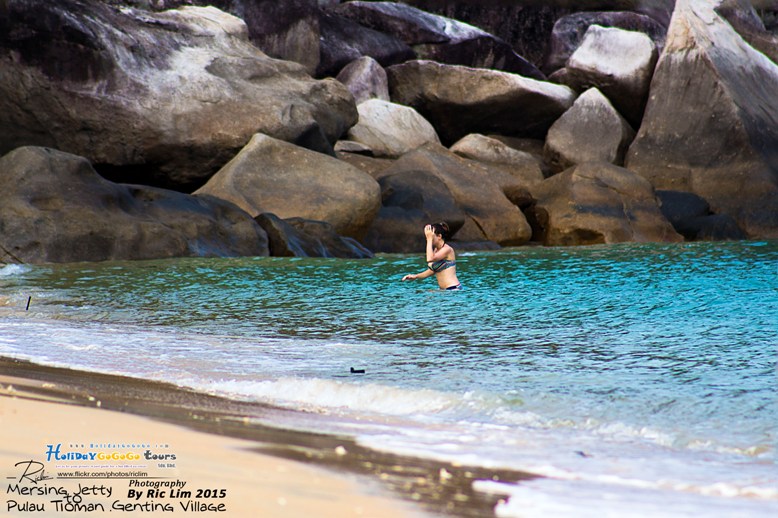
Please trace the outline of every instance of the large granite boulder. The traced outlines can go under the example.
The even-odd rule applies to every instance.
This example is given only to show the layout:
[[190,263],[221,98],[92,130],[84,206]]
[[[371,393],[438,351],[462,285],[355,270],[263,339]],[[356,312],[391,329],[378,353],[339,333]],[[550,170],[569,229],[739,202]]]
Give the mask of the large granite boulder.
[[367,27],[396,37],[412,47],[419,58],[450,64],[501,70],[520,74],[538,79],[545,79],[544,75],[531,63],[519,55],[503,40],[476,27],[453,19],[433,14],[405,4],[392,2],[350,1],[341,4],[334,10],[339,14]]
[[660,210],[654,190],[650,183],[640,176],[626,169],[606,163],[587,162],[573,167],[546,180],[531,190],[537,204],[527,212],[534,231],[533,239],[552,246],[603,244],[634,241],[639,242],[675,242],[684,240],[675,231]]
[[730,214],[749,237],[778,237],[778,131],[778,65],[749,45],[717,11],[715,7],[739,8],[730,1],[702,2],[679,0],[669,29],[665,50],[657,66],[643,123],[627,155],[626,166],[650,180],[657,189],[692,192],[707,200],[714,214]]
[[271,57],[296,62],[304,66],[307,73],[314,75],[319,65],[320,55],[320,35],[318,5],[318,0],[285,0],[281,2],[274,0],[198,0],[194,3],[201,5],[212,5],[239,17],[246,22],[250,41]]
[[289,218],[284,220],[271,213],[263,213],[255,218],[259,225],[264,229],[268,236],[270,255],[281,257],[312,257],[361,259],[373,257],[373,253],[353,238],[340,236],[328,222],[309,220],[301,218]]
[[504,246],[525,244],[531,236],[531,230],[521,210],[509,200],[505,193],[510,192],[519,186],[516,178],[498,169],[490,168],[478,163],[460,157],[440,145],[434,144],[427,144],[401,157],[391,166],[383,171],[383,175],[413,172],[425,172],[438,178],[451,193],[456,203],[466,216],[464,224],[457,234],[457,240],[472,242],[483,241],[492,241]]
[[605,28],[594,25],[589,27],[581,44],[569,59],[565,68],[567,72],[566,83],[577,90],[583,90],[596,86],[613,104],[622,115],[635,127],[639,127],[647,99],[650,84],[657,58],[656,46],[646,34],[614,28]]
[[319,153],[258,133],[240,152],[194,194],[207,194],[233,202],[254,217],[266,212],[273,213],[283,219],[298,217],[330,223],[338,234],[359,239],[363,236],[378,210],[380,205],[380,189],[376,181],[367,174],[335,158]]
[[371,57],[384,67],[414,59],[416,56],[412,49],[398,38],[363,26],[353,21],[329,11],[323,11],[320,15],[320,62],[316,72],[317,77],[335,76],[347,65],[353,61],[365,56]]
[[464,158],[481,162],[491,167],[498,168],[515,177],[523,186],[531,186],[543,180],[542,164],[535,156],[528,152],[512,148],[498,139],[479,134],[470,134],[457,141],[449,150]]
[[589,161],[602,161],[618,165],[623,165],[625,153],[635,135],[634,131],[624,118],[618,113],[606,97],[595,88],[591,88],[578,97],[572,107],[555,122],[549,130],[545,146],[545,155],[554,170],[559,172],[573,165]]
[[249,215],[232,204],[212,197],[198,197],[157,188],[113,183],[98,175],[87,160],[81,157],[47,148],[35,147],[21,147],[0,158],[0,261],[32,263],[146,259],[191,256],[245,256],[268,255],[267,236]]
[[0,152],[30,144],[52,147],[87,157],[99,171],[114,179],[189,189],[202,183],[232,157],[258,131],[325,152],[357,119],[356,107],[347,89],[334,79],[314,81],[299,64],[269,58],[249,42],[245,22],[212,7],[189,7],[156,13],[108,6],[97,0],[7,0],[0,18]]
[[[348,1],[334,7],[333,11],[366,27],[385,33],[394,35],[411,46],[422,43],[448,43],[458,31],[464,31],[471,26],[433,14],[406,4],[394,2]],[[453,26],[447,26],[453,22]]]
[[484,3],[473,0],[448,1],[434,0],[407,0],[403,2],[424,10],[476,26],[506,41],[517,53],[536,65],[542,63],[547,50],[553,25],[558,18],[571,12],[565,1],[555,3],[547,1],[491,1],[486,8]]
[[282,2],[275,0],[100,0],[119,7],[128,6],[153,11],[162,11],[187,6],[212,6],[241,18],[246,24],[250,41],[269,56],[299,63],[313,76],[318,66],[320,53],[319,0],[286,0]]
[[581,12],[569,14],[558,19],[554,25],[551,36],[549,52],[544,63],[543,71],[548,74],[564,67],[570,57],[580,45],[589,27],[595,25],[645,33],[651,38],[660,53],[664,43],[667,27],[651,17],[640,13],[624,11],[608,12]]
[[725,214],[712,214],[709,205],[704,199],[692,193],[677,191],[658,190],[656,192],[662,212],[675,229],[689,241],[706,240],[739,240],[747,237],[743,231],[739,228],[733,218]]
[[375,98],[386,101],[390,101],[387,74],[383,67],[374,59],[368,56],[364,56],[351,62],[342,69],[337,76],[336,79],[345,85],[353,95],[357,105],[367,100]]
[[376,99],[371,99],[358,105],[359,122],[348,131],[347,139],[363,144],[372,150],[373,156],[382,157],[398,157],[426,143],[440,143],[439,139],[432,125],[415,110],[409,107]]
[[441,64],[430,61],[416,60],[387,68],[391,97],[394,102],[413,107],[433,124],[444,144],[451,145],[469,133],[494,133],[521,137],[544,138],[550,125],[572,105],[575,95],[568,87],[527,78],[520,75],[497,71]]
[[423,238],[422,230],[429,222],[446,221],[454,235],[464,225],[466,216],[445,183],[433,173],[422,170],[396,168],[381,176],[378,180],[382,190],[382,205],[364,241],[367,246],[376,252],[395,253],[403,253],[420,252],[420,238]]

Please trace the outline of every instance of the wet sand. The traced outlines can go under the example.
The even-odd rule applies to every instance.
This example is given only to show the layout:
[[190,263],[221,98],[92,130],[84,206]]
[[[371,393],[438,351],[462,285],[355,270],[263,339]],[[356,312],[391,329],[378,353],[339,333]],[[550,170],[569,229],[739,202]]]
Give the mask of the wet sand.
[[[290,517],[301,516],[354,516],[389,517],[445,516],[490,517],[501,496],[473,491],[473,480],[495,480],[513,482],[531,477],[520,472],[469,467],[383,453],[362,447],[349,438],[276,428],[266,423],[285,422],[294,412],[253,403],[235,401],[190,391],[163,383],[49,367],[0,357],[0,464],[3,478],[19,475],[13,465],[21,460],[44,457],[47,445],[54,442],[67,446],[99,436],[111,441],[138,441],[140,436],[176,450],[175,467],[163,472],[167,479],[187,481],[187,488],[226,489],[225,511],[201,512],[205,515]],[[7,512],[8,499],[23,500],[3,487],[2,512]],[[126,502],[128,481],[116,482],[116,493]],[[143,516],[180,514],[156,509]],[[12,509],[13,514],[37,515]],[[62,480],[46,480],[53,485]],[[70,479],[61,484],[75,484]],[[142,502],[150,501],[145,493]],[[101,516],[99,511],[88,516]]]

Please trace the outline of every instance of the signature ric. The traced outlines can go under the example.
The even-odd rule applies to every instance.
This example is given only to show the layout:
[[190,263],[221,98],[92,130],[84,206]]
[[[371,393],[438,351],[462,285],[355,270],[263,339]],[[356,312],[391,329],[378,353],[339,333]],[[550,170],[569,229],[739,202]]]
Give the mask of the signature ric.
[[44,464],[40,462],[31,460],[18,462],[13,466],[19,467],[23,470],[18,478],[19,482],[26,481],[36,484],[43,481],[52,479],[54,477],[46,476],[44,469]]

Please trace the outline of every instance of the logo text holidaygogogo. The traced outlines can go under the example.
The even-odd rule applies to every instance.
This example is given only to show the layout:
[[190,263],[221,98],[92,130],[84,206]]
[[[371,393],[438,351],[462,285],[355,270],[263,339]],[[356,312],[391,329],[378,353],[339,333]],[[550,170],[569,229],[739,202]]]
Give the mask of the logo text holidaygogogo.
[[144,446],[139,447],[146,450],[142,454],[135,451],[108,451],[87,449],[80,451],[76,450],[70,451],[63,451],[61,442],[55,445],[48,443],[46,453],[46,462],[57,461],[85,461],[89,462],[100,461],[127,461],[150,460],[175,460],[175,454],[165,454],[161,455],[153,453]]

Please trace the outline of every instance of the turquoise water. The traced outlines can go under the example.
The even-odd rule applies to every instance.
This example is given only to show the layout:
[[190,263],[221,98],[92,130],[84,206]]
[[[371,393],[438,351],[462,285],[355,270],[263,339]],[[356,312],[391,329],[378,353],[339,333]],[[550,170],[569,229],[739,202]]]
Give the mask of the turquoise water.
[[[483,483],[482,489],[511,495],[496,511],[504,516],[586,516],[586,502],[596,516],[774,516],[778,510],[776,355],[778,351],[778,242],[729,242],[725,243],[633,244],[574,248],[523,248],[490,252],[465,252],[458,254],[458,274],[466,290],[440,293],[432,280],[400,283],[402,275],[423,270],[422,255],[385,255],[361,261],[282,258],[188,259],[145,262],[3,267],[0,276],[0,353],[39,362],[169,381],[200,390],[328,415],[324,422],[308,415],[284,425],[351,434],[370,447],[461,462],[528,470],[549,477],[518,486]],[[366,370],[364,375],[350,374],[350,367]]]

